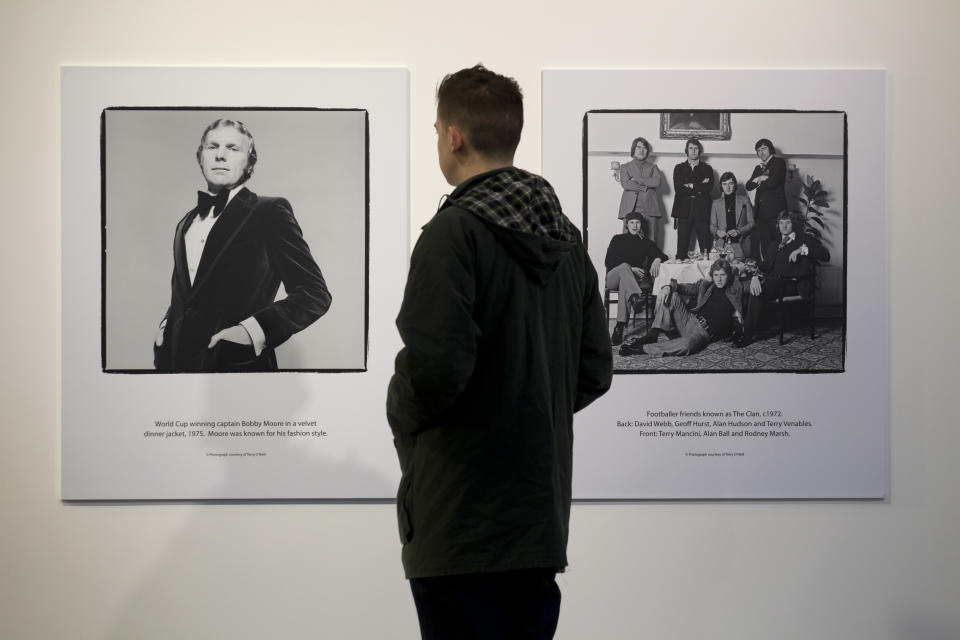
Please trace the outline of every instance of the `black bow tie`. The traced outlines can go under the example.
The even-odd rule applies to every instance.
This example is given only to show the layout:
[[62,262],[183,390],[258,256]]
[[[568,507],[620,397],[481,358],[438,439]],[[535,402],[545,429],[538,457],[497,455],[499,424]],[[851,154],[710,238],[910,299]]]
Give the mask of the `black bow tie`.
[[204,219],[213,207],[213,217],[216,218],[222,211],[226,205],[229,195],[229,189],[223,188],[215,195],[202,191],[197,191],[197,212],[200,218]]

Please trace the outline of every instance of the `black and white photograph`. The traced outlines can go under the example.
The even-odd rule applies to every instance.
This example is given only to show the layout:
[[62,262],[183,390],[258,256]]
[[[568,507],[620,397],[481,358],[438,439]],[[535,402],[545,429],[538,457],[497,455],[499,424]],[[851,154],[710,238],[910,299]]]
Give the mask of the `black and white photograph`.
[[367,111],[360,109],[256,109],[113,107],[102,111],[104,371],[111,372],[220,373],[298,370],[321,371],[354,371],[366,368],[367,298]]
[[[588,250],[604,282],[604,301],[614,353],[614,370],[620,373],[667,372],[839,372],[844,370],[845,307],[844,284],[846,209],[846,113],[821,111],[702,111],[688,114],[684,139],[661,139],[656,128],[669,122],[663,110],[595,110],[584,114],[584,226]],[[732,135],[726,140],[713,140],[695,133],[703,122],[706,127],[723,122]]]
[[[583,431],[574,461],[574,495],[586,498],[744,498],[877,497],[887,491],[889,407],[875,399],[887,397],[889,362],[887,251],[884,192],[878,186],[884,173],[884,74],[870,71],[794,71],[552,70],[543,72],[543,173],[554,187],[568,217],[579,226],[599,281],[616,373],[605,403],[577,414]],[[660,137],[664,113],[686,110],[709,123],[708,113],[729,115],[730,139],[721,140],[691,135],[678,140]]]
[[62,491],[68,500],[386,498],[395,488],[398,471],[381,400],[400,341],[394,323],[402,295],[409,248],[409,75],[401,68],[308,68],[94,67],[64,67],[61,72],[62,340]]

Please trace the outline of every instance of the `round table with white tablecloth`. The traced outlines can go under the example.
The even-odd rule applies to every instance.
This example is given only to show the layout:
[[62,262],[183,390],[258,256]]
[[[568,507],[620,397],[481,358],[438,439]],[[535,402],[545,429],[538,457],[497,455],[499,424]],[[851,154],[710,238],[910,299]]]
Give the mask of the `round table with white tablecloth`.
[[680,261],[672,260],[661,263],[658,274],[654,282],[653,294],[658,295],[661,288],[668,285],[673,278],[679,283],[695,283],[702,279],[709,279],[709,272],[713,260]]

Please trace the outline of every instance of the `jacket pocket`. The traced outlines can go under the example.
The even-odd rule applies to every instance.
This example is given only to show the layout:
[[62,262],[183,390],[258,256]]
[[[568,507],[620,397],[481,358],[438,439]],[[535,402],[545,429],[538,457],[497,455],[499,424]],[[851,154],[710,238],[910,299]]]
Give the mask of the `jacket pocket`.
[[228,369],[250,364],[256,360],[256,356],[252,345],[244,345],[235,343],[225,340],[221,340],[213,347],[211,355],[212,365],[211,369],[218,370]]

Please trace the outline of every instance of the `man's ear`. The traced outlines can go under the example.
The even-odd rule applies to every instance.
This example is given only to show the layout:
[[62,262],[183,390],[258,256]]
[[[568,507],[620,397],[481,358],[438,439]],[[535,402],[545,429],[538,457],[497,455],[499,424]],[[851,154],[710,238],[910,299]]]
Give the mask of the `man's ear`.
[[450,136],[451,146],[451,151],[456,152],[463,150],[465,146],[465,140],[462,131],[454,125],[448,125],[448,132]]

